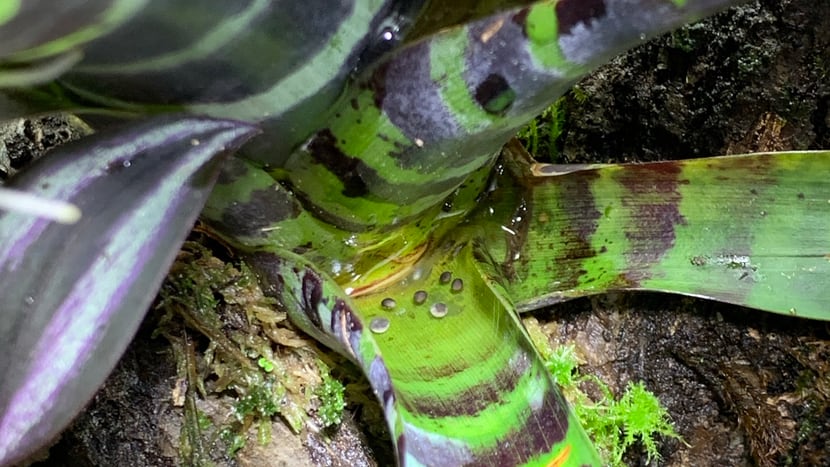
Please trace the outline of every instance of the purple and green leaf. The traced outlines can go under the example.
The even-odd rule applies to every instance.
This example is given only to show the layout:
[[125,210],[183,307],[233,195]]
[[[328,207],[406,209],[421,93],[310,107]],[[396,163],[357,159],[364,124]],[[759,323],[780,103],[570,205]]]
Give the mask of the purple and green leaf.
[[231,153],[254,134],[254,128],[237,122],[202,119],[166,117],[135,124],[118,131],[96,135],[58,149],[10,181],[8,186],[43,198],[70,203],[81,210],[81,218],[73,224],[60,224],[22,212],[0,211],[0,291],[0,369],[0,464],[14,462],[55,437],[93,395],[127,346],[214,184],[221,155]]
[[830,238],[830,187],[826,175],[830,170],[830,152],[769,153],[641,164],[614,165],[557,173],[564,167],[532,163],[513,143],[505,149],[521,162],[512,166],[524,187],[521,212],[507,211],[500,224],[509,227],[491,238],[491,244],[509,278],[508,292],[520,310],[529,310],[570,298],[618,290],[647,290],[687,294],[794,316],[830,320]]

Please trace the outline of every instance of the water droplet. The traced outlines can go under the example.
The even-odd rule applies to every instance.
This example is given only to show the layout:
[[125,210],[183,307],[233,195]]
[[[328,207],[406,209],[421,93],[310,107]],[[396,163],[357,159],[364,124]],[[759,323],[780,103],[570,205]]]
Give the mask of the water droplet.
[[394,309],[396,305],[396,301],[394,299],[390,298],[387,297],[382,300],[381,303],[382,308],[389,310]]
[[351,235],[351,236],[344,240],[344,242],[347,246],[352,247],[357,247],[358,245],[358,239],[356,235]]
[[439,280],[441,284],[445,284],[449,283],[452,278],[452,273],[448,271],[443,271],[445,272],[442,272],[439,278]]
[[24,300],[25,304],[29,306],[33,305],[35,302],[35,301],[34,297],[30,296],[26,296]]
[[424,273],[424,269],[419,267],[414,270],[411,276],[412,281],[417,281],[421,279],[423,277]]
[[457,293],[463,290],[463,280],[459,278],[457,278],[452,281],[451,288],[452,291]]
[[131,161],[129,160],[124,160],[122,163],[123,167],[127,168],[131,166]]
[[373,333],[380,334],[385,332],[389,329],[390,325],[389,319],[381,317],[376,317],[371,320],[370,325],[370,329]]
[[424,303],[428,297],[428,293],[423,290],[419,290],[414,293],[413,299],[415,304],[420,305]]
[[398,24],[386,24],[376,31],[376,36],[366,46],[359,56],[357,67],[351,72],[358,73],[367,66],[372,63],[376,63],[379,58],[392,50],[401,41],[400,28]]
[[439,302],[432,305],[430,309],[430,313],[433,317],[438,318],[442,318],[446,316],[448,312],[448,308],[446,304],[441,302]]

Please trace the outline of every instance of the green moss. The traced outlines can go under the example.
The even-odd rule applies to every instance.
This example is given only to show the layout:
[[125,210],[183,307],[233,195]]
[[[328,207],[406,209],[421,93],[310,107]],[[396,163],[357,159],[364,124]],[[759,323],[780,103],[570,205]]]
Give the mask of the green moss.
[[567,107],[567,95],[556,100],[554,104],[545,109],[540,115],[530,122],[517,133],[517,137],[533,156],[541,160],[555,160],[559,153],[558,142],[564,131],[566,119],[568,114]]
[[528,150],[530,154],[541,161],[552,162],[558,162],[567,128],[567,121],[574,108],[585,103],[589,96],[580,86],[574,86],[564,95],[558,99],[538,116],[517,132],[516,136]]
[[[606,383],[590,375],[581,375],[578,370],[579,362],[573,344],[552,348],[547,337],[535,319],[527,318],[524,322],[533,341],[551,374],[561,387],[603,459],[606,465],[624,466],[623,457],[626,451],[638,442],[642,444],[649,461],[660,459],[657,438],[662,437],[680,438],[669,420],[668,413],[654,394],[647,390],[642,382],[629,383],[622,395],[617,400]],[[604,396],[598,401],[592,400],[581,388],[592,384]]]
[[[247,268],[220,261],[202,244],[187,242],[162,289],[160,307],[163,313],[155,333],[170,340],[177,355],[179,380],[188,382],[184,405],[185,417],[181,458],[194,463],[193,453],[218,441],[224,442],[227,453],[233,454],[246,445],[248,428],[255,427],[257,442],[264,444],[271,441],[271,424],[277,416],[296,433],[302,432],[311,416],[317,414],[326,427],[340,423],[345,402],[343,386],[331,376],[312,342],[295,331],[284,314],[276,309],[274,300],[264,296],[251,272]],[[203,414],[195,416],[195,399],[199,397],[225,400],[232,397],[231,418],[223,418],[217,427]]]
[[569,92],[570,95],[576,103],[580,105],[584,104],[587,100],[589,96],[588,95],[583,88],[578,85],[574,85]]
[[245,446],[247,439],[245,435],[230,427],[225,427],[220,432],[220,439],[224,442],[227,447],[227,453],[229,457],[233,457],[237,452]]
[[275,366],[273,362],[272,362],[268,359],[264,357],[260,357],[257,361],[258,366],[263,369],[266,373],[270,373],[274,371]]
[[671,40],[671,46],[684,52],[689,53],[693,52],[698,46],[696,39],[690,33],[691,29],[686,27],[685,27],[672,32],[670,36]]
[[315,393],[320,401],[320,406],[318,410],[318,414],[325,427],[339,425],[342,421],[343,410],[346,404],[344,396],[345,390],[344,386],[337,380],[331,377],[328,371],[322,372],[323,381],[321,385],[317,387]]
[[655,438],[659,436],[679,438],[669,420],[667,411],[654,394],[647,390],[642,382],[629,383],[621,398],[610,406],[604,423],[621,427],[624,434],[622,443],[612,457],[612,461],[621,461],[624,451],[638,440],[643,444],[649,461],[660,458],[659,452]]
[[739,71],[746,75],[756,74],[766,72],[773,54],[777,48],[775,44],[769,43],[762,46],[746,44],[741,47],[737,53],[737,66]]
[[280,402],[285,394],[285,389],[270,378],[260,383],[251,384],[247,390],[247,393],[239,397],[234,407],[235,415],[239,421],[243,421],[250,416],[263,417],[268,418],[280,412]]
[[815,68],[818,79],[822,81],[826,79],[830,73],[830,61],[824,55],[820,54],[816,54],[813,59],[813,67]]

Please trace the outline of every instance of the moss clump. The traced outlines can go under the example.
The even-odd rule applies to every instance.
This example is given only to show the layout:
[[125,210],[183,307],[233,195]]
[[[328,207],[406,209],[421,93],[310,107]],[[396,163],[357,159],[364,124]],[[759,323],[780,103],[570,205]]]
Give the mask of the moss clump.
[[344,397],[345,389],[342,383],[332,377],[327,370],[321,374],[323,378],[322,384],[317,387],[315,393],[319,399],[320,405],[317,411],[318,415],[323,423],[324,427],[328,427],[340,424],[342,421],[343,410],[346,404]]
[[680,439],[669,420],[668,413],[654,394],[647,390],[642,382],[629,383],[621,397],[616,401],[606,386],[604,388],[607,396],[595,406],[586,406],[576,412],[585,423],[586,428],[594,438],[602,453],[606,453],[608,461],[611,465],[626,465],[623,461],[623,454],[639,440],[644,448],[649,462],[660,459],[660,456],[656,439],[660,436]]
[[[263,295],[250,271],[242,265],[236,266],[216,258],[209,249],[199,243],[187,242],[162,289],[159,307],[162,314],[156,333],[167,338],[176,350],[179,378],[187,389],[176,405],[184,406],[186,420],[182,435],[183,461],[203,465],[187,453],[196,451],[190,448],[223,441],[230,456],[246,444],[248,428],[255,428],[260,444],[269,443],[273,418],[278,415],[295,433],[300,433],[315,416],[319,425],[330,426],[340,423],[345,405],[342,385],[332,377],[314,342],[295,331],[284,313],[277,310],[273,300]],[[196,410],[196,399],[228,400],[230,396],[231,416],[213,416],[213,427],[206,428],[196,421],[205,419],[188,414]]]
[[529,153],[541,161],[552,162],[557,162],[561,151],[561,140],[565,133],[567,120],[575,106],[583,104],[588,97],[584,90],[578,86],[574,86],[570,91],[558,99],[524,127],[517,132],[517,137],[527,149]]
[[517,137],[533,156],[542,159],[555,160],[559,152],[557,143],[564,130],[567,113],[567,101],[565,95],[556,100],[554,104],[545,109],[539,116],[532,120],[517,133]]
[[[606,464],[613,466],[625,466],[623,459],[625,452],[639,441],[643,446],[649,462],[660,458],[657,440],[659,436],[680,439],[669,419],[668,413],[654,394],[647,390],[642,382],[630,383],[622,394],[617,400],[607,384],[590,375],[581,375],[578,370],[579,362],[573,345],[569,345],[552,348],[536,319],[526,318],[524,322],[536,347],[552,375],[562,388],[564,394],[571,403],[585,430],[594,441],[596,447]],[[598,388],[603,397],[598,401],[594,401],[580,388],[586,383]]]

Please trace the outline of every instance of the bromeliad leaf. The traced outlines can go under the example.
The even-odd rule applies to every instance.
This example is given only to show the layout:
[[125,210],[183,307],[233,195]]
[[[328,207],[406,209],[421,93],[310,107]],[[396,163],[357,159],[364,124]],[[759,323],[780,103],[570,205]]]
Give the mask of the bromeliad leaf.
[[110,31],[139,12],[149,0],[71,0],[59,2],[36,0],[7,0],[0,4],[0,87],[19,86],[43,83],[55,78],[82,59],[80,47]]
[[93,394],[114,365],[129,342],[212,187],[218,170],[218,157],[234,150],[256,132],[249,125],[229,121],[167,117],[133,125],[119,131],[96,135],[79,143],[58,149],[9,182],[11,187],[44,197],[71,203],[81,209],[81,220],[66,226],[21,212],[0,212],[0,333],[0,464],[10,464],[57,435]]
[[[402,30],[421,5],[422,1],[362,0],[329,0],[289,1],[253,0],[239,1],[211,0],[197,4],[186,0],[143,0],[143,6],[126,22],[84,48],[82,62],[61,78],[60,86],[47,89],[7,90],[0,99],[0,117],[18,117],[23,113],[57,108],[69,110],[101,111],[103,107],[134,113],[184,111],[195,114],[257,122],[267,135],[250,152],[255,158],[283,157],[320,125],[341,93],[344,85],[356,68],[372,61],[398,43]],[[131,0],[98,0],[116,6]],[[59,10],[52,21],[59,22],[66,20]]]
[[826,177],[830,167],[830,152],[770,153],[631,165],[615,165],[561,173],[556,170],[566,167],[532,163],[517,143],[505,147],[512,160],[526,161],[513,166],[525,187],[520,214],[508,209],[501,223],[512,227],[501,233],[510,238],[491,236],[490,248],[500,259],[509,279],[508,291],[523,311],[571,298],[617,290],[648,290],[688,294],[794,316],[830,320],[830,297],[826,292],[830,273],[830,191]]
[[366,374],[385,412],[400,465],[601,465],[597,454],[533,347],[499,281],[499,275],[473,240],[480,229],[473,226],[456,232],[405,273],[404,278],[378,292],[351,297],[326,276],[296,254],[259,252],[249,255],[248,260],[268,288],[303,330],[353,360]]

